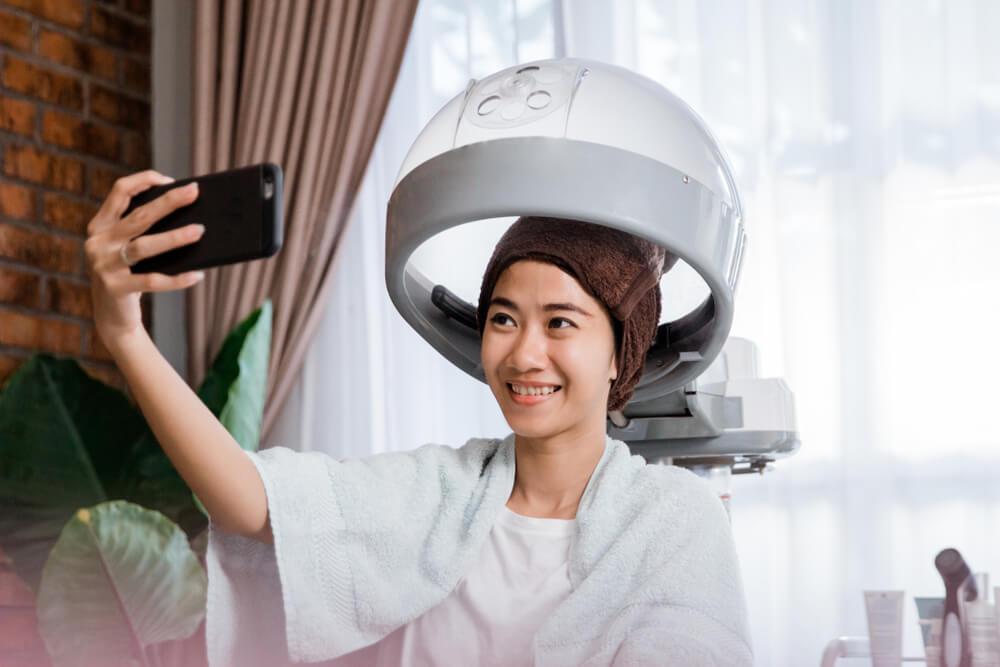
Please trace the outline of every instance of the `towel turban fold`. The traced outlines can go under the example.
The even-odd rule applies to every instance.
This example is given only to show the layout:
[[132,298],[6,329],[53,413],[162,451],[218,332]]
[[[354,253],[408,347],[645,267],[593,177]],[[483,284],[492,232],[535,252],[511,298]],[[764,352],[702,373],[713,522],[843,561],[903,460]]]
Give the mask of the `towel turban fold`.
[[634,389],[642,375],[646,353],[654,342],[661,312],[660,278],[678,259],[658,245],[632,234],[600,225],[562,218],[526,216],[518,219],[505,233],[497,244],[483,276],[477,312],[477,321],[481,338],[484,331],[489,303],[496,283],[503,270],[516,261],[530,259],[554,264],[576,279],[587,292],[605,305],[612,317],[618,337],[616,353],[618,375],[610,389],[607,408],[609,412],[622,410],[634,393]]

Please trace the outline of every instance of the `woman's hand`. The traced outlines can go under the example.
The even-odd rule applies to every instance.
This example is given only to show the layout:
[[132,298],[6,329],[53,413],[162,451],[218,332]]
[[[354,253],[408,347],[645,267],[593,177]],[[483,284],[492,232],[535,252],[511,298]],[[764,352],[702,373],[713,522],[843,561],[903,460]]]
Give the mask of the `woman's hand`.
[[160,273],[133,274],[121,254],[122,245],[127,244],[126,255],[132,263],[196,241],[202,237],[203,227],[193,224],[166,232],[135,238],[171,212],[194,201],[198,195],[196,183],[169,191],[132,211],[126,218],[121,218],[132,197],[154,185],[166,184],[175,180],[152,170],[126,175],[117,180],[98,212],[87,226],[87,239],[84,244],[87,270],[90,276],[95,327],[107,348],[111,349],[115,342],[142,329],[140,293],[167,291],[191,287],[204,276],[201,272],[193,271],[173,276]]

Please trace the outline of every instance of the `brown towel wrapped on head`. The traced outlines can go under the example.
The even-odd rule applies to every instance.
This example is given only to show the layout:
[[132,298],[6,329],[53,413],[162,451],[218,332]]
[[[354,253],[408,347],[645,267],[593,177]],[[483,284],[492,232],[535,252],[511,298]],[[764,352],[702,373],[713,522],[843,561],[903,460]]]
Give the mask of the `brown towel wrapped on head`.
[[559,218],[529,216],[519,218],[500,239],[484,273],[478,305],[478,328],[482,337],[492,292],[502,271],[515,261],[529,259],[552,263],[571,275],[596,299],[605,304],[616,326],[618,375],[609,390],[608,412],[620,410],[628,403],[641,376],[646,355],[655,338],[661,311],[660,278],[678,259],[656,244],[628,233],[595,224]]

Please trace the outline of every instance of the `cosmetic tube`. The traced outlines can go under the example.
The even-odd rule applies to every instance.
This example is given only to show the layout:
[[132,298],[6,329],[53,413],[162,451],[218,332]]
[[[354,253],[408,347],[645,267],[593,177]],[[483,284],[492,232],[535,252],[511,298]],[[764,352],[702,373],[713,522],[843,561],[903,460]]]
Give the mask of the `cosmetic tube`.
[[993,637],[998,655],[1000,655],[1000,586],[993,588],[994,612],[994,632]]
[[939,667],[940,663],[941,637],[941,630],[944,606],[944,598],[938,597],[915,597],[914,599],[917,609],[927,667]]
[[873,667],[901,667],[902,657],[903,605],[904,591],[864,591],[865,602],[869,633],[870,650]]
[[989,599],[989,579],[987,573],[975,573],[974,576],[978,593],[976,600],[965,602],[965,607],[971,656],[971,667],[996,667],[1000,659],[997,652],[995,632],[996,627],[994,605]]

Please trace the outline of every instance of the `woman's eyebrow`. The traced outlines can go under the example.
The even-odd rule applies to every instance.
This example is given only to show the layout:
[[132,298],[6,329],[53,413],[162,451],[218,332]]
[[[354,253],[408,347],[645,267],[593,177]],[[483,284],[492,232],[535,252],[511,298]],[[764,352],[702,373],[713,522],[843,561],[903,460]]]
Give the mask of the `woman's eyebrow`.
[[[572,303],[551,303],[543,305],[543,310],[547,312],[563,310],[577,312],[587,317],[592,317],[592,314],[580,307]],[[509,299],[502,297],[494,297],[490,302],[489,306],[498,305],[506,307],[515,311],[519,310],[517,305]]]

